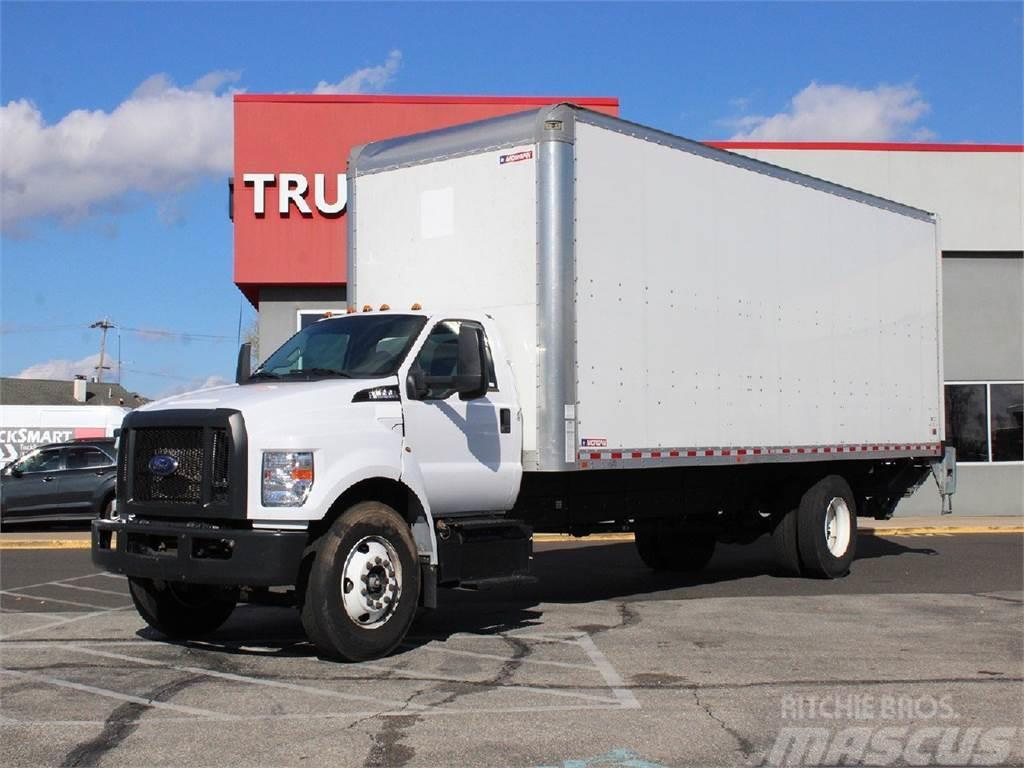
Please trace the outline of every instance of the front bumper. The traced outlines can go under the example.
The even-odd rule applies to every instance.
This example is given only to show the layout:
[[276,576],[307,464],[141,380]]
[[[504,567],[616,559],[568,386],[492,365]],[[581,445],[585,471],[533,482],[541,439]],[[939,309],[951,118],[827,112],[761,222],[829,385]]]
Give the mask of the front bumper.
[[139,520],[126,521],[100,519],[92,522],[92,560],[98,566],[111,572],[137,577],[203,584],[248,586],[286,586],[295,584],[307,538],[306,531],[277,531],[201,526],[191,523]]

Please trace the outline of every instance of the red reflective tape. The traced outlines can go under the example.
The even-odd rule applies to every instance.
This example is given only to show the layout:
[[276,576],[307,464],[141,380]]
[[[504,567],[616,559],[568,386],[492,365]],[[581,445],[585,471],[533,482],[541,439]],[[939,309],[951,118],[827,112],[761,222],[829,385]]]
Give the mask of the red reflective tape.
[[[670,457],[679,457],[680,454],[679,451],[670,451],[669,454]],[[695,455],[695,452],[690,452],[690,455]]]
[[687,456],[690,457],[696,457],[697,455],[697,451],[693,450],[689,450],[688,452],[687,450]]
[[754,455],[760,455],[762,452],[762,450],[760,449],[754,449],[753,451]]
[[724,456],[729,456],[730,454],[730,450],[726,449],[724,449],[721,451],[721,455]]
[[705,450],[704,453],[705,456],[714,456],[715,452],[712,450]]
[[589,454],[589,458],[593,460],[600,460],[601,458],[601,453],[599,452],[593,452]]
[[655,451],[651,452],[651,458],[661,458],[661,452],[659,451]]
[[611,454],[611,458],[614,459],[621,459],[622,457],[622,453],[620,452],[612,452]]
[[739,449],[736,451],[737,455],[745,455],[747,454],[747,450],[745,449]]
[[642,453],[637,451],[635,451],[631,453],[631,458],[636,459],[642,458]]

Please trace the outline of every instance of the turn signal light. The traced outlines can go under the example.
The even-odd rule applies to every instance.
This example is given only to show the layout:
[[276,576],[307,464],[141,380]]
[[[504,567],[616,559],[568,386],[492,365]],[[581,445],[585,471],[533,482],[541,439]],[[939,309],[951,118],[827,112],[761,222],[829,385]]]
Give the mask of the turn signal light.
[[303,481],[313,481],[313,470],[310,468],[293,468],[290,473],[292,480]]

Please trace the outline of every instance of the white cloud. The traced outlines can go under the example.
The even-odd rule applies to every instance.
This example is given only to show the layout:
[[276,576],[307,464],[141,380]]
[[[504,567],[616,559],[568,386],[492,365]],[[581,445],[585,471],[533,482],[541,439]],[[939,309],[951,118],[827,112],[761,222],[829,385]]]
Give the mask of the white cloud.
[[6,231],[16,230],[16,224],[31,217],[54,216],[73,221],[134,191],[159,194],[179,190],[204,175],[229,173],[233,163],[232,100],[230,92],[216,92],[237,77],[237,73],[221,71],[206,74],[190,87],[178,87],[165,75],[157,74],[144,81],[131,96],[109,112],[101,110],[74,110],[55,123],[47,123],[36,105],[25,99],[12,101],[0,107],[0,138],[2,214],[0,225]]
[[734,140],[812,140],[882,141],[906,138],[921,140],[933,138],[935,134],[917,123],[930,110],[930,106],[912,84],[892,85],[882,84],[873,89],[861,89],[853,87],[813,82],[793,97],[787,110],[771,115],[746,115],[721,121],[739,131],[730,138]]
[[[169,226],[182,222],[183,208],[172,197],[202,177],[229,175],[233,165],[233,96],[241,71],[224,69],[209,72],[187,86],[177,86],[167,74],[157,73],[144,80],[127,99],[110,111],[81,109],[73,111],[50,124],[31,100],[19,99],[0,106],[0,230],[9,235],[25,234],[24,222],[32,218],[53,216],[67,222],[79,221],[97,210],[123,210],[124,196],[138,192],[172,200],[157,211],[159,219]],[[393,49],[382,64],[356,70],[335,84],[319,81],[314,93],[364,92],[381,89],[393,79],[401,64],[402,52]]]
[[[99,361],[99,354],[95,353],[79,360],[53,359],[32,365],[14,375],[14,378],[60,380],[69,381],[73,379],[75,375],[82,375],[91,379],[96,373],[95,367]],[[104,361],[104,366],[109,366],[110,370],[104,370],[104,378],[108,381],[117,381],[117,361],[107,355]]]
[[331,83],[321,80],[314,89],[313,94],[331,94],[362,93],[381,90],[393,80],[401,64],[402,56],[401,50],[391,50],[383,64],[360,69],[348,75],[336,83]]

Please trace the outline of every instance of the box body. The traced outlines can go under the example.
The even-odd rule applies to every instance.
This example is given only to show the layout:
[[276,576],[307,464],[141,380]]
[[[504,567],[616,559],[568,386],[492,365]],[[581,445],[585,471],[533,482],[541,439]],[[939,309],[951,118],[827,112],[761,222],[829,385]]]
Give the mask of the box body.
[[925,212],[603,115],[562,105],[359,148],[349,163],[349,284],[353,302],[483,312],[494,316],[513,367],[524,416],[524,468],[551,470],[939,454],[943,437],[940,266],[934,217]]

